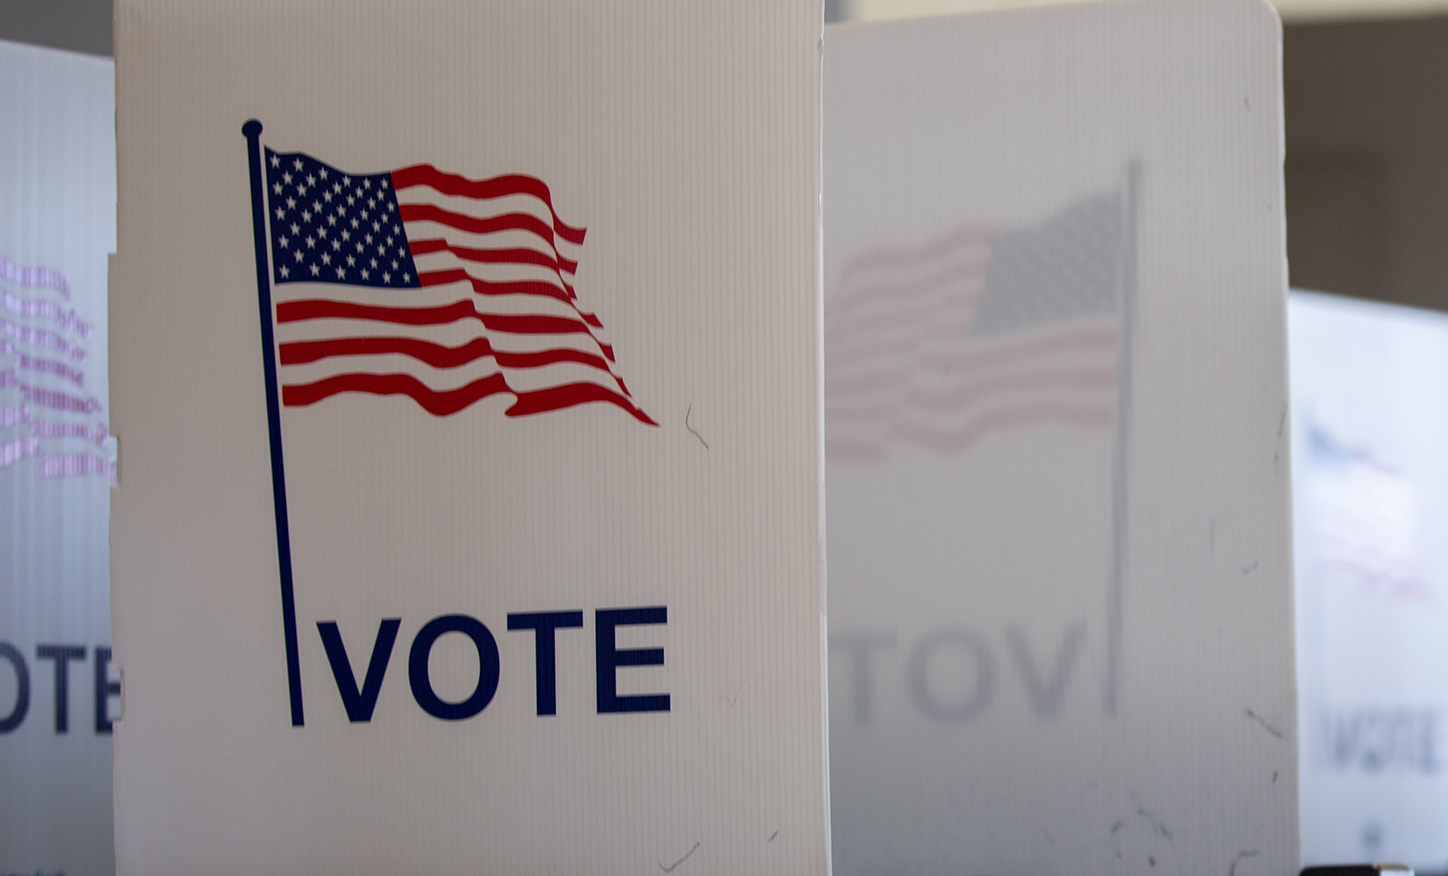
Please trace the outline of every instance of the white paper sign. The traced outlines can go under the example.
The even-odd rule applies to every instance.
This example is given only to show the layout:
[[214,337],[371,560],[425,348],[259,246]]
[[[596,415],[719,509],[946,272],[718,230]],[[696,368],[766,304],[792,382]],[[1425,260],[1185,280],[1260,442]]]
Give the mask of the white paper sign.
[[119,713],[119,683],[110,665],[107,523],[113,452],[108,430],[106,260],[115,243],[115,163],[113,69],[111,60],[0,42],[0,416],[0,873],[98,875],[113,873],[111,790],[111,719]]
[[827,863],[822,652],[821,416],[818,399],[819,3],[660,4],[516,1],[322,7],[260,2],[180,8],[165,2],[122,2],[117,13],[120,239],[114,303],[117,430],[127,446],[113,516],[116,652],[128,684],[125,719],[116,732],[117,857],[120,873],[265,872],[824,872]]
[[1400,860],[1431,873],[1448,861],[1441,814],[1448,801],[1448,735],[1448,681],[1445,677],[1448,582],[1448,461],[1448,316],[1312,293],[1295,293],[1290,303],[1294,509],[1297,578],[1299,710],[1302,731],[1301,790],[1303,858],[1310,864],[1351,860]]
[[830,28],[825,37],[825,325],[832,813],[837,874],[1295,873],[1296,779],[1285,381],[1279,24],[1265,3],[1180,2],[1103,4]]

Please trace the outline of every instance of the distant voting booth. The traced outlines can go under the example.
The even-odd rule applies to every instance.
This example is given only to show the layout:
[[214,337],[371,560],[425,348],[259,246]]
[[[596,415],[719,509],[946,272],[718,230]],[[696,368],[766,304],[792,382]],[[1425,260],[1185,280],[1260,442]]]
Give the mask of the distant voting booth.
[[114,428],[125,440],[112,514],[115,652],[126,681],[125,715],[115,732],[116,857],[118,873],[827,873],[820,348],[820,1],[699,3],[427,0],[405,4],[177,3],[122,0],[116,10],[119,246],[112,273]]
[[121,716],[120,679],[111,664],[107,525],[116,446],[109,433],[107,256],[115,247],[115,163],[113,67],[111,60],[0,41],[0,872],[108,876],[113,873],[111,724]]
[[1448,837],[1442,828],[1448,805],[1448,680],[1443,671],[1448,659],[1448,425],[1448,318],[1441,314],[1295,290],[1289,304],[1301,762],[1302,855],[1307,864],[1360,860],[1400,860],[1424,872],[1441,872],[1448,864]]
[[825,29],[824,327],[829,593],[831,811],[834,873],[1296,873],[1298,796],[1290,536],[1279,22],[1266,3],[1240,2],[1108,3]]

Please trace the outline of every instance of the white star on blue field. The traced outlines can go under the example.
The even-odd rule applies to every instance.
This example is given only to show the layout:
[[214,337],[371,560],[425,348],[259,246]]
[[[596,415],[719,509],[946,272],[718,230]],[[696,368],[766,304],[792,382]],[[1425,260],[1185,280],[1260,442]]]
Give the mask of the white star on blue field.
[[321,282],[378,287],[414,288],[420,285],[399,212],[390,172],[366,175],[347,174],[302,153],[283,154],[266,149],[266,164],[274,282]]

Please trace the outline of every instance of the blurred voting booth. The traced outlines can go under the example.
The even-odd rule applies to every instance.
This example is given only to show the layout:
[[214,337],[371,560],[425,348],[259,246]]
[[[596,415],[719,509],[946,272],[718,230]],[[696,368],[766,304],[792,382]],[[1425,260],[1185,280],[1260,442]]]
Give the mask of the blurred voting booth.
[[105,876],[112,873],[111,722],[120,717],[119,680],[111,665],[107,531],[115,446],[109,435],[107,257],[115,246],[115,165],[113,63],[104,59],[0,41],[0,873]]
[[1293,662],[1279,21],[1265,3],[1233,2],[1109,3],[826,28],[824,123],[824,328],[830,647],[830,775],[833,865],[835,874],[1287,874],[1297,872],[1298,764]]
[[1448,322],[1443,314],[1297,291],[1289,305],[1292,392],[1293,488],[1296,557],[1302,847],[1305,864],[1357,860],[1400,860],[1428,873],[1448,869],[1448,750],[1444,724],[1448,709],[1448,537]]

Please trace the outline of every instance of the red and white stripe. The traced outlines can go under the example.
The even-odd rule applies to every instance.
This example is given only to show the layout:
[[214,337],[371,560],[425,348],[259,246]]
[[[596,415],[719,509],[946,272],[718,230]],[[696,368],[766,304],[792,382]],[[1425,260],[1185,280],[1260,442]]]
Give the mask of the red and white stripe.
[[34,475],[45,478],[98,474],[114,481],[115,467],[101,401],[86,391],[86,375],[81,365],[92,328],[69,304],[69,288],[63,276],[50,268],[21,266],[0,255],[0,278],[19,288],[0,285],[0,471],[34,457]]
[[1045,423],[1104,428],[1113,422],[1117,400],[1117,324],[1114,316],[1069,319],[1025,330],[983,336],[972,334],[989,265],[993,235],[989,230],[966,228],[918,249],[878,250],[851,261],[825,306],[825,392],[827,457],[833,461],[881,462],[892,445],[912,445],[943,453],[959,453],[992,431]]

